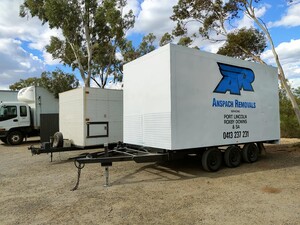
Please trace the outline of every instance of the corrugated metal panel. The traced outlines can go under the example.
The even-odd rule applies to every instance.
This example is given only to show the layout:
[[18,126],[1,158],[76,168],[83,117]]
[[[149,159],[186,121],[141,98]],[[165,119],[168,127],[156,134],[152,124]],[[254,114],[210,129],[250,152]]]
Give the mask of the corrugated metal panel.
[[126,116],[124,120],[124,131],[127,131],[125,132],[124,133],[124,142],[127,143],[133,143],[139,145],[143,145],[143,134],[142,130],[143,126],[142,127],[143,122],[142,121],[142,117],[139,115],[133,115],[129,116]]
[[159,148],[171,149],[171,113],[152,113],[150,114],[145,114],[143,117],[143,138],[145,146],[151,146]]
[[151,113],[151,114],[128,116],[126,117],[124,125],[124,129],[126,132],[124,135],[124,143],[134,143],[138,145],[148,146],[160,148],[171,149],[171,113]]

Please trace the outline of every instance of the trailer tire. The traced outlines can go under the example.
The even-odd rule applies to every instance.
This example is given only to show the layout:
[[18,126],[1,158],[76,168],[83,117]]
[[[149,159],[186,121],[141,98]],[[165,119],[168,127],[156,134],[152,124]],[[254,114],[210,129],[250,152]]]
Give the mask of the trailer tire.
[[259,150],[256,144],[254,143],[247,143],[249,144],[245,144],[242,151],[243,159],[245,162],[252,163],[257,161],[258,160]]
[[63,147],[63,134],[60,132],[56,132],[53,136],[53,142],[52,147],[54,148],[58,148]]
[[220,169],[222,162],[222,154],[218,148],[209,148],[203,153],[202,158],[202,165],[204,170],[214,172]]
[[224,155],[224,159],[226,166],[231,167],[229,168],[238,167],[240,165],[241,161],[241,152],[239,147],[237,146],[229,146],[226,150]]
[[14,131],[9,132],[7,136],[7,140],[6,140],[8,144],[13,145],[18,145],[22,143],[24,138],[24,136],[22,132],[16,130]]

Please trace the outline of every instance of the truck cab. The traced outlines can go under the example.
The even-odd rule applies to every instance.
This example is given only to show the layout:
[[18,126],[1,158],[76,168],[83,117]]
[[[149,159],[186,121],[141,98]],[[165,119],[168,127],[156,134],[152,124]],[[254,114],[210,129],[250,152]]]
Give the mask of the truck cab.
[[5,143],[11,144],[12,145],[16,145],[22,143],[23,140],[27,133],[29,133],[31,129],[31,121],[30,110],[29,106],[25,103],[17,102],[6,102],[0,104],[0,140]]

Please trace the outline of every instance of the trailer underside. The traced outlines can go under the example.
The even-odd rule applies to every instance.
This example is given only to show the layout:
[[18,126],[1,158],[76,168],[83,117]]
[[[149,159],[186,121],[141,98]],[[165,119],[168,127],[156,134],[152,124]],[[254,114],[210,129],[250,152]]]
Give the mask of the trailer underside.
[[86,157],[81,157],[75,158],[74,164],[78,170],[78,175],[76,185],[72,190],[76,190],[79,185],[81,170],[84,168],[85,164],[98,163],[103,167],[105,167],[105,186],[109,186],[109,168],[113,162],[130,161],[134,161],[137,163],[156,162],[163,161],[169,161],[182,158],[187,155],[191,155],[191,154],[200,156],[203,169],[207,171],[214,172],[219,170],[222,164],[223,159],[227,167],[238,167],[243,159],[244,162],[251,163],[256,162],[260,153],[265,150],[262,142],[257,143],[247,143],[242,146],[236,145],[231,145],[223,148],[215,147],[191,149],[186,150],[174,151],[161,150],[155,151],[155,149],[148,149],[144,147],[119,145],[113,149],[109,150],[107,145],[104,146],[104,151],[86,155]]

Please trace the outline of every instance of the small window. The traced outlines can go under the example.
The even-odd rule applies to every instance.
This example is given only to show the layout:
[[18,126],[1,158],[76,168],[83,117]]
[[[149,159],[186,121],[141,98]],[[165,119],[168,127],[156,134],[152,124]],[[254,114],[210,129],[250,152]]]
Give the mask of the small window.
[[15,106],[9,106],[5,107],[7,108],[7,115],[12,118],[13,118],[17,116],[17,107]]
[[0,121],[3,121],[15,118],[17,117],[17,107],[15,106],[3,106],[2,108],[1,106],[0,115]]
[[25,106],[20,106],[20,116],[23,117],[27,117],[27,107]]

